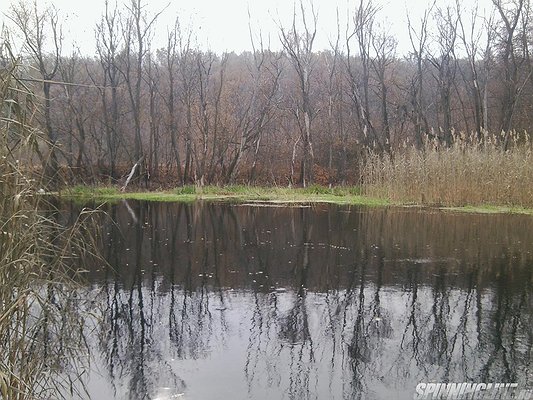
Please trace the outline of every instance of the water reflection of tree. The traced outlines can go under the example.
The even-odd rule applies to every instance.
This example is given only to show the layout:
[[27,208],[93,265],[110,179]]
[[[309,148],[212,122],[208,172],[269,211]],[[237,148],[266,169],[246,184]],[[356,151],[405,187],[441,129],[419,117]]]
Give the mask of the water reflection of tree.
[[493,298],[490,304],[495,305],[495,309],[485,311],[488,315],[484,323],[493,325],[495,329],[484,329],[488,336],[484,341],[486,345],[485,350],[489,355],[482,367],[480,373],[480,379],[516,382],[525,379],[531,384],[531,377],[517,376],[516,365],[525,365],[530,370],[533,343],[531,333],[532,320],[531,311],[533,305],[532,286],[533,270],[529,267],[526,274],[523,278],[525,284],[510,293],[509,289],[510,271],[515,267],[513,258],[507,253],[500,259],[498,267],[499,271],[498,278],[492,293]]
[[[286,392],[291,399],[308,399],[312,395],[310,377],[315,361],[313,340],[310,333],[307,294],[307,286],[308,272],[311,267],[310,254],[310,239],[311,233],[307,222],[307,210],[301,209],[296,213],[291,215],[288,245],[297,249],[295,256],[285,268],[290,267],[295,281],[295,291],[290,293],[270,291],[271,283],[269,279],[271,266],[269,257],[264,257],[260,246],[262,242],[257,228],[252,228],[251,237],[247,247],[254,252],[258,271],[248,273],[261,276],[262,283],[253,285],[254,306],[251,318],[250,335],[248,341],[246,362],[244,371],[248,384],[249,395],[252,396],[253,385],[262,385],[263,371],[267,372],[266,383],[269,387],[278,387],[285,378],[280,375],[283,369],[276,365],[287,356],[288,384]],[[291,299],[287,311],[283,312],[279,309],[279,295]],[[301,232],[297,227],[302,227]]]
[[[155,281],[153,278],[149,287],[145,287],[144,278],[146,265],[142,262],[143,243],[157,238],[153,229],[146,235],[145,226],[154,225],[148,222],[145,207],[134,207],[139,223],[134,223],[125,236],[115,225],[110,224],[109,235],[108,260],[116,260],[114,275],[105,286],[106,307],[103,313],[99,341],[100,347],[106,361],[111,382],[115,389],[115,393],[125,391],[127,399],[147,399],[156,389],[160,381],[180,387],[184,384],[173,372],[167,362],[165,353],[154,344],[154,338],[157,334],[154,329],[158,316]],[[121,266],[131,271],[131,276],[125,284],[120,284]],[[123,259],[122,255],[132,250],[133,257],[126,258],[129,262],[124,265],[118,261]],[[158,218],[156,209],[147,214]],[[123,243],[133,244],[132,248],[124,247]],[[147,246],[153,250],[151,256],[155,255],[154,246]]]
[[[347,288],[346,293],[343,332],[351,332],[351,338],[345,338],[347,358],[351,372],[350,387],[344,391],[350,394],[350,398],[364,398],[366,393],[372,392],[372,386],[367,375],[371,375],[371,380],[383,378],[383,369],[388,366],[383,361],[384,340],[389,339],[393,332],[388,311],[381,304],[381,291],[383,283],[384,256],[383,251],[384,245],[382,241],[383,217],[374,220],[372,225],[381,240],[377,242],[371,242],[366,246],[362,246],[358,243],[365,238],[358,237],[359,241],[355,245],[358,255],[353,267],[350,283]],[[358,227],[359,235],[364,235],[366,220],[360,219]],[[355,311],[353,327],[349,326],[348,314]],[[373,271],[375,282],[368,282],[368,269]]]
[[306,399],[311,397],[310,382],[311,370],[315,361],[313,340],[309,328],[309,318],[307,306],[307,299],[308,275],[311,268],[310,252],[312,229],[308,221],[308,209],[301,208],[298,216],[301,220],[302,233],[293,269],[296,291],[294,301],[287,314],[280,319],[279,336],[285,346],[289,346],[289,386],[288,391],[290,399]]
[[[312,209],[273,210],[205,205],[179,205],[137,210],[140,222],[150,218],[149,229],[136,225],[123,240],[116,231],[113,245],[119,253],[110,252],[108,260],[120,261],[127,248],[134,249],[136,263],[125,268],[126,273],[106,285],[107,313],[102,328],[102,338],[111,376],[118,382],[127,377],[139,381],[129,391],[149,391],[154,384],[154,363],[165,364],[170,356],[183,360],[207,357],[215,344],[224,346],[235,322],[226,318],[233,299],[245,299],[250,303],[249,320],[240,322],[250,330],[246,342],[246,360],[243,369],[250,397],[260,385],[274,388],[281,386],[290,398],[314,398],[327,370],[331,387],[340,381],[344,384],[343,397],[360,398],[382,385],[386,391],[399,386],[407,388],[424,379],[462,381],[466,379],[515,378],[530,366],[531,354],[531,268],[525,272],[529,259],[496,258],[486,253],[460,261],[443,258],[421,263],[415,260],[434,257],[421,238],[398,238],[402,229],[410,236],[408,219],[393,222],[387,213],[350,214],[346,217],[330,210],[318,214]],[[157,327],[163,319],[170,344],[170,349],[151,339],[161,334]],[[143,275],[143,259],[147,255],[161,267]],[[486,286],[491,273],[498,276],[495,287]],[[184,387],[184,383],[174,374],[174,385]],[[277,225],[284,227],[271,236],[265,232],[274,231]],[[400,239],[406,241],[405,248],[398,244]]]
[[[212,330],[212,317],[209,307],[209,292],[206,286],[209,272],[208,261],[211,249],[206,248],[201,260],[201,275],[198,286],[194,284],[195,280],[193,276],[193,251],[196,240],[203,238],[205,242],[209,239],[205,231],[205,225],[194,216],[190,207],[181,207],[179,217],[176,224],[171,246],[171,257],[172,261],[169,318],[169,335],[178,359],[196,359],[200,357],[208,350],[209,340]],[[181,240],[177,232],[180,221],[186,225],[186,235],[185,240]],[[181,283],[177,280],[175,274],[180,269],[182,273]],[[183,257],[179,256],[180,249],[183,249]],[[181,264],[175,264],[176,260],[180,260]],[[179,246],[182,241],[183,246]]]
[[[345,323],[344,330],[349,332],[351,328],[352,332],[351,338],[346,340],[349,369],[352,375],[350,380],[352,395],[356,398],[362,398],[364,391],[363,377],[366,366],[365,364],[371,361],[370,347],[368,342],[370,338],[366,335],[365,328],[365,278],[366,258],[363,256],[361,263],[354,266],[353,277],[354,275],[353,286],[348,287],[347,291],[346,300]],[[353,326],[349,327],[350,322],[347,317],[347,313],[352,303],[354,303],[356,312],[354,319]],[[357,288],[355,285],[357,284],[356,277],[357,272],[359,272],[359,283]]]
[[[250,321],[250,332],[247,343],[246,360],[244,367],[244,374],[247,384],[249,397],[253,397],[253,386],[262,384],[262,379],[266,377],[267,386],[279,386],[282,380],[280,371],[276,364],[280,349],[276,341],[275,329],[279,318],[278,299],[277,293],[272,289],[274,284],[269,277],[273,273],[270,262],[270,257],[263,255],[259,248],[260,238],[258,226],[254,224],[252,231],[246,238],[242,235],[243,230],[241,218],[235,213],[230,213],[234,224],[236,235],[235,239],[238,246],[242,248],[246,246],[247,250],[253,252],[257,257],[257,270],[264,276],[263,288],[256,284],[251,292],[253,299],[252,311]],[[251,208],[248,212],[252,219],[255,220],[256,210]],[[248,274],[255,272],[247,269]]]

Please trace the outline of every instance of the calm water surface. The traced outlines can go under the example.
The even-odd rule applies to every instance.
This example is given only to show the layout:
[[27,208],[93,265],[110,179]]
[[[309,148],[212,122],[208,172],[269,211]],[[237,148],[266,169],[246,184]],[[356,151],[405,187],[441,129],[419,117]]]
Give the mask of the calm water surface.
[[107,207],[108,219],[102,218],[102,252],[113,269],[90,263],[86,291],[93,300],[95,319],[87,329],[93,359],[88,388],[92,399],[181,399],[186,400],[301,399],[411,399],[417,382],[517,382],[524,386],[533,386],[533,218],[528,216],[472,215],[408,209],[373,209],[343,206],[281,207],[199,203],[187,204],[128,202]]

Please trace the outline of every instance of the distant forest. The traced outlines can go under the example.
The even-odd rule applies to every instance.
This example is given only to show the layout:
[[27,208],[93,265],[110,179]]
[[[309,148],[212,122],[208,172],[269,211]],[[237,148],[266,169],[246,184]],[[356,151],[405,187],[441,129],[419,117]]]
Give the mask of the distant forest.
[[[481,17],[475,10],[463,10],[460,4],[443,8],[436,2],[418,19],[409,19],[410,54],[398,55],[396,38],[390,36],[380,17],[380,8],[370,0],[360,0],[352,13],[348,25],[339,23],[328,50],[316,49],[315,39],[320,19],[311,1],[296,2],[292,25],[279,25],[279,50],[271,50],[259,32],[249,29],[253,52],[215,54],[196,45],[194,29],[184,29],[179,20],[169,29],[164,48],[152,48],[153,30],[159,15],[148,13],[141,0],[130,0],[121,5],[107,4],[95,28],[96,56],[63,52],[60,10],[39,8],[36,3],[21,2],[10,8],[0,43],[0,73],[10,57],[16,56],[24,66],[21,77],[35,93],[35,118],[46,140],[38,145],[38,163],[53,176],[72,182],[118,182],[137,164],[136,182],[147,187],[238,183],[292,185],[359,183],[359,168],[369,152],[391,157],[409,147],[421,148],[430,141],[443,149],[460,139],[479,144],[486,140],[498,141],[504,151],[524,139],[533,119],[533,16],[529,0],[492,0],[493,12]],[[11,42],[24,41],[23,54],[13,56]]]

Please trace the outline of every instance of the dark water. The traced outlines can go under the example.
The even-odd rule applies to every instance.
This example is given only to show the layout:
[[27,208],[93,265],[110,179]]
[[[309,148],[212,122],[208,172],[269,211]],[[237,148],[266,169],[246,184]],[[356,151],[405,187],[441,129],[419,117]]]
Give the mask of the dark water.
[[132,202],[108,207],[109,219],[102,221],[103,253],[114,270],[95,265],[89,268],[87,293],[94,298],[94,327],[88,338],[94,360],[88,388],[93,399],[268,399],[411,399],[418,382],[517,382],[522,386],[533,386],[533,217],[524,216],[451,214],[442,212],[404,209],[373,209],[322,205],[310,207],[264,207],[243,205],[146,203]]

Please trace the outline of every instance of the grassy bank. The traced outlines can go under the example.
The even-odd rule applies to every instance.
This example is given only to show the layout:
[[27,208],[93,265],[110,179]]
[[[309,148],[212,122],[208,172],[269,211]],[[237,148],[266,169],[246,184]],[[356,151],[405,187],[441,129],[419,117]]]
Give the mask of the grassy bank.
[[312,203],[321,202],[375,206],[413,206],[437,208],[446,210],[481,213],[510,213],[533,214],[533,144],[526,133],[518,134],[514,133],[509,138],[507,150],[503,150],[506,136],[485,136],[480,139],[476,137],[455,136],[450,147],[428,140],[421,149],[407,148],[395,151],[393,156],[369,154],[361,167],[363,185],[359,187],[326,187],[313,185],[306,188],[262,187],[238,185],[232,186],[210,186],[200,187],[192,185],[180,187],[170,191],[154,192],[120,192],[116,187],[93,187],[77,186],[62,192],[62,196],[83,201],[91,199],[99,201],[111,201],[123,199],[133,199],[153,201],[193,201],[197,200],[247,202],[251,201]]
[[290,188],[243,186],[207,186],[202,188],[191,185],[177,188],[170,191],[120,192],[116,187],[98,187],[76,186],[60,192],[61,198],[82,202],[92,201],[103,202],[115,202],[124,199],[151,201],[183,202],[206,201],[247,202],[293,203],[321,203],[344,204],[368,206],[426,207],[456,212],[485,213],[533,214],[533,208],[509,205],[478,204],[458,206],[437,204],[425,204],[421,202],[395,200],[391,200],[383,196],[376,197],[362,194],[363,189],[356,187],[338,187],[330,188],[319,186],[313,186],[306,188]]
[[151,201],[190,202],[199,200],[214,201],[248,202],[253,201],[261,202],[298,203],[321,202],[325,203],[354,204],[373,206],[385,206],[391,204],[385,199],[377,199],[361,195],[361,189],[354,187],[342,187],[328,188],[314,185],[306,188],[261,187],[240,185],[228,186],[209,186],[199,187],[192,185],[188,185],[169,191],[143,192],[121,192],[115,187],[95,187],[77,186],[61,192],[61,197],[81,201],[93,200],[100,201],[114,201],[122,199],[131,199]]

